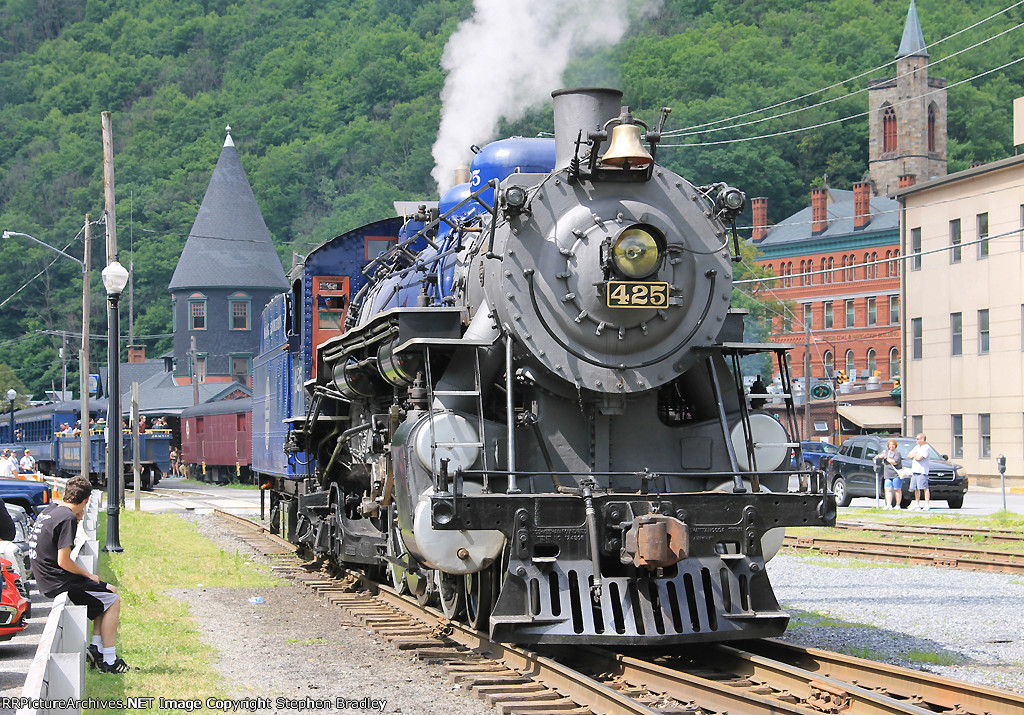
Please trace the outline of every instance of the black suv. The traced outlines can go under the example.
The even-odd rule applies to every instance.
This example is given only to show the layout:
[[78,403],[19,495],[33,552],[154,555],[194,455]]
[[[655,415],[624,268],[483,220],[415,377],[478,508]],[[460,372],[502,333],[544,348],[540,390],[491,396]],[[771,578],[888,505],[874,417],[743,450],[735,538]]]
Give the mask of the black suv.
[[[907,508],[913,497],[913,493],[909,488],[909,472],[910,462],[907,458],[908,452],[916,446],[915,438],[863,435],[849,438],[841,446],[838,453],[832,457],[827,466],[827,483],[835,494],[838,506],[848,506],[852,498],[859,497],[875,498],[876,492],[875,456],[885,449],[889,439],[895,439],[898,450],[903,457],[907,477],[903,484],[901,506]],[[969,481],[964,467],[950,463],[946,455],[940,455],[931,447],[929,478],[930,495],[932,499],[945,500],[950,508],[957,509],[962,507]],[[884,485],[879,493],[884,499]]]

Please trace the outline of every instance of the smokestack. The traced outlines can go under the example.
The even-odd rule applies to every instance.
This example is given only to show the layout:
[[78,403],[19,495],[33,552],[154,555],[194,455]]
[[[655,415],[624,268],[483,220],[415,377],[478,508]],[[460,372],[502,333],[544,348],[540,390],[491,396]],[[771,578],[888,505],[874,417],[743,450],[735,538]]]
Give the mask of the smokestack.
[[767,197],[759,197],[752,199],[753,224],[752,240],[756,242],[764,238],[767,233]]
[[904,188],[912,186],[916,184],[916,174],[906,174],[898,176],[898,188]]
[[871,184],[864,182],[853,184],[854,202],[854,229],[862,229],[867,226],[871,219],[870,199],[871,197]]
[[812,211],[812,234],[818,234],[824,231],[827,227],[827,188],[812,189],[811,195]]
[[575,154],[575,143],[582,129],[582,142],[586,142],[589,131],[601,129],[606,121],[620,115],[622,94],[621,90],[602,88],[576,88],[557,90],[551,93],[553,104],[556,154],[555,168],[559,169],[567,167]]
[[146,360],[146,347],[143,345],[128,345],[128,363],[144,363]]

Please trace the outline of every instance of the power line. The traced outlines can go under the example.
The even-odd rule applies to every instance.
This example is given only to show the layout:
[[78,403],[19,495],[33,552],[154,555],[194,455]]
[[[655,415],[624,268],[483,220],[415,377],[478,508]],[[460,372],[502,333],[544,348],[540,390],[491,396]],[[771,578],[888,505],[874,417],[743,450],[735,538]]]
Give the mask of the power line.
[[[867,116],[871,113],[866,111],[831,120],[810,125],[772,133],[732,139],[703,142],[695,142],[683,144],[658,144],[659,148],[670,148],[716,146],[784,136],[842,123]],[[900,106],[953,88],[965,83],[970,82],[1018,63],[1024,60],[1024,55],[1002,65],[949,85],[896,103],[892,106]]]
[[[840,96],[827,99],[807,106],[745,122],[719,127],[689,131],[680,129],[664,132],[662,136],[682,137],[724,131],[752,125],[796,114],[839,101],[851,98],[870,90],[870,86],[862,88]],[[933,67],[1020,28],[1024,26],[1024,22],[990,37],[929,64],[929,68]],[[918,70],[911,70],[902,74],[897,75],[896,80],[915,74]],[[917,98],[912,98],[906,101],[912,101]]]
[[[667,132],[663,135],[669,135],[727,122],[731,122],[764,111],[769,111],[793,102],[798,101],[846,84],[887,68],[896,63],[895,59],[847,79],[835,83],[826,87],[765,107],[753,110],[730,117]],[[942,43],[979,26],[1023,4],[1024,0],[1019,0],[1018,2],[950,35],[940,39],[928,45],[924,49],[934,48]]]

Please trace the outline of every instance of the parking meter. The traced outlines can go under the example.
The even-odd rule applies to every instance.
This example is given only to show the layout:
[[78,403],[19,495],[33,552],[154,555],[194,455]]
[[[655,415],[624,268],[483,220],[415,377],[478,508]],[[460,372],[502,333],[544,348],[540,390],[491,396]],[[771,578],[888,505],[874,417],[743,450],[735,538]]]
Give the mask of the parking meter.
[[1000,474],[1003,507],[1003,511],[1006,511],[1006,495],[1005,482],[1006,460],[1005,455],[1001,454],[996,457],[997,467]]

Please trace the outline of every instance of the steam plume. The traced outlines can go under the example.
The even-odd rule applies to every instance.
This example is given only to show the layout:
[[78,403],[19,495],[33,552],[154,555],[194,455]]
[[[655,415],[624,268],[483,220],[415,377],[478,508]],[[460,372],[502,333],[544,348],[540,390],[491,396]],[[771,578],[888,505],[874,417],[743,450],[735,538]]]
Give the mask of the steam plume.
[[452,35],[444,51],[441,64],[448,73],[442,95],[442,111],[438,137],[433,148],[435,164],[432,175],[442,192],[453,184],[455,168],[471,158],[468,146],[492,140],[500,118],[519,119],[527,111],[549,100],[551,91],[560,88],[563,72],[574,56],[582,50],[614,45],[624,36],[631,19],[652,13],[660,7],[662,0],[519,0],[515,2],[500,0],[474,0],[474,12]]

